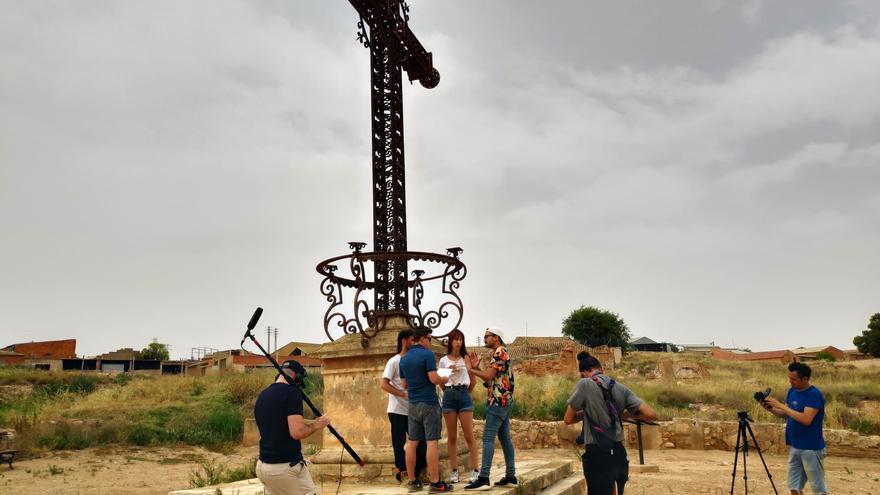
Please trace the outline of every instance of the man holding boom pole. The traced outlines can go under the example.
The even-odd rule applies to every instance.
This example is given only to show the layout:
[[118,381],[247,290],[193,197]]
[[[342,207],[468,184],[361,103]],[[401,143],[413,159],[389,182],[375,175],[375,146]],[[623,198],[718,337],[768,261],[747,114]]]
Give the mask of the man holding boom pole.
[[256,474],[264,486],[266,495],[317,495],[317,490],[313,482],[301,451],[301,440],[329,425],[330,421],[326,414],[318,418],[311,424],[305,423],[303,416],[303,395],[301,389],[307,372],[300,363],[294,360],[287,360],[281,366],[283,373],[300,386],[290,385],[282,374],[278,375],[276,381],[260,393],[255,404],[254,413],[256,422],[260,432],[259,457],[256,467]]

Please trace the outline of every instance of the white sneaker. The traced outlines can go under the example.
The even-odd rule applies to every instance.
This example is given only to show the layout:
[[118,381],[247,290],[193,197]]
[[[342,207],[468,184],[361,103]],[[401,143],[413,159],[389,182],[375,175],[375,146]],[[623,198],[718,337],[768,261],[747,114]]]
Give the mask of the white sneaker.
[[473,470],[469,479],[469,483],[473,483],[478,479],[479,475],[479,471],[477,470]]
[[450,483],[458,483],[459,481],[459,473],[458,469],[454,469],[451,471],[450,478]]

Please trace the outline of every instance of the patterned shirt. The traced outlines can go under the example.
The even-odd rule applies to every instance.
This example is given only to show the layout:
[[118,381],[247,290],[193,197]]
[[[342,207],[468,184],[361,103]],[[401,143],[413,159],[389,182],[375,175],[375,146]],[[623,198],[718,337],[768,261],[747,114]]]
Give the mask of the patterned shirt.
[[514,387],[514,377],[509,355],[507,350],[504,346],[500,346],[494,350],[489,366],[497,370],[495,377],[488,385],[488,405],[505,406],[509,405],[513,395]]

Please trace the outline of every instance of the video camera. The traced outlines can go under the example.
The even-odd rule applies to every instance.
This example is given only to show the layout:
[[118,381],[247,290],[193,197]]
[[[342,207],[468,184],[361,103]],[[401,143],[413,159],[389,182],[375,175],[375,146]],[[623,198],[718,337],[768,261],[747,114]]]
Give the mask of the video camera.
[[762,391],[755,392],[753,396],[756,401],[763,404],[764,401],[770,396],[771,392],[771,388],[769,387]]

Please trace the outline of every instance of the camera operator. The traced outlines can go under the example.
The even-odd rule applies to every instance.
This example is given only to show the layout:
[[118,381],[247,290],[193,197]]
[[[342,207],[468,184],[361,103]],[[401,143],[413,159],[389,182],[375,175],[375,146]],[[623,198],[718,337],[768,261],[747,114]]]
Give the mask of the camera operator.
[[[302,455],[300,440],[327,426],[331,422],[326,415],[319,417],[311,424],[304,423],[303,414],[303,396],[300,388],[289,384],[280,373],[274,382],[260,393],[254,406],[254,416],[260,432],[259,457],[256,467],[256,474],[265,487],[265,493],[283,495],[310,495],[318,493]],[[283,362],[282,369],[284,373],[292,378],[294,382],[302,386],[306,371],[300,363],[294,360]]]
[[763,407],[778,417],[786,418],[786,443],[790,448],[788,467],[788,484],[791,495],[802,495],[808,479],[814,494],[824,494],[828,492],[825,481],[824,470],[825,444],[822,433],[825,400],[820,390],[810,384],[811,368],[804,363],[794,362],[788,365],[789,390],[784,404],[771,396],[762,401]]
[[632,418],[652,421],[658,418],[653,409],[626,387],[604,374],[601,364],[595,357],[587,356],[579,361],[579,370],[582,377],[568,401],[566,411],[563,419],[566,424],[573,424],[584,420],[583,433],[586,445],[582,458],[583,472],[587,482],[587,495],[623,495],[625,483],[628,479],[628,458],[623,443],[624,438],[621,419]]

